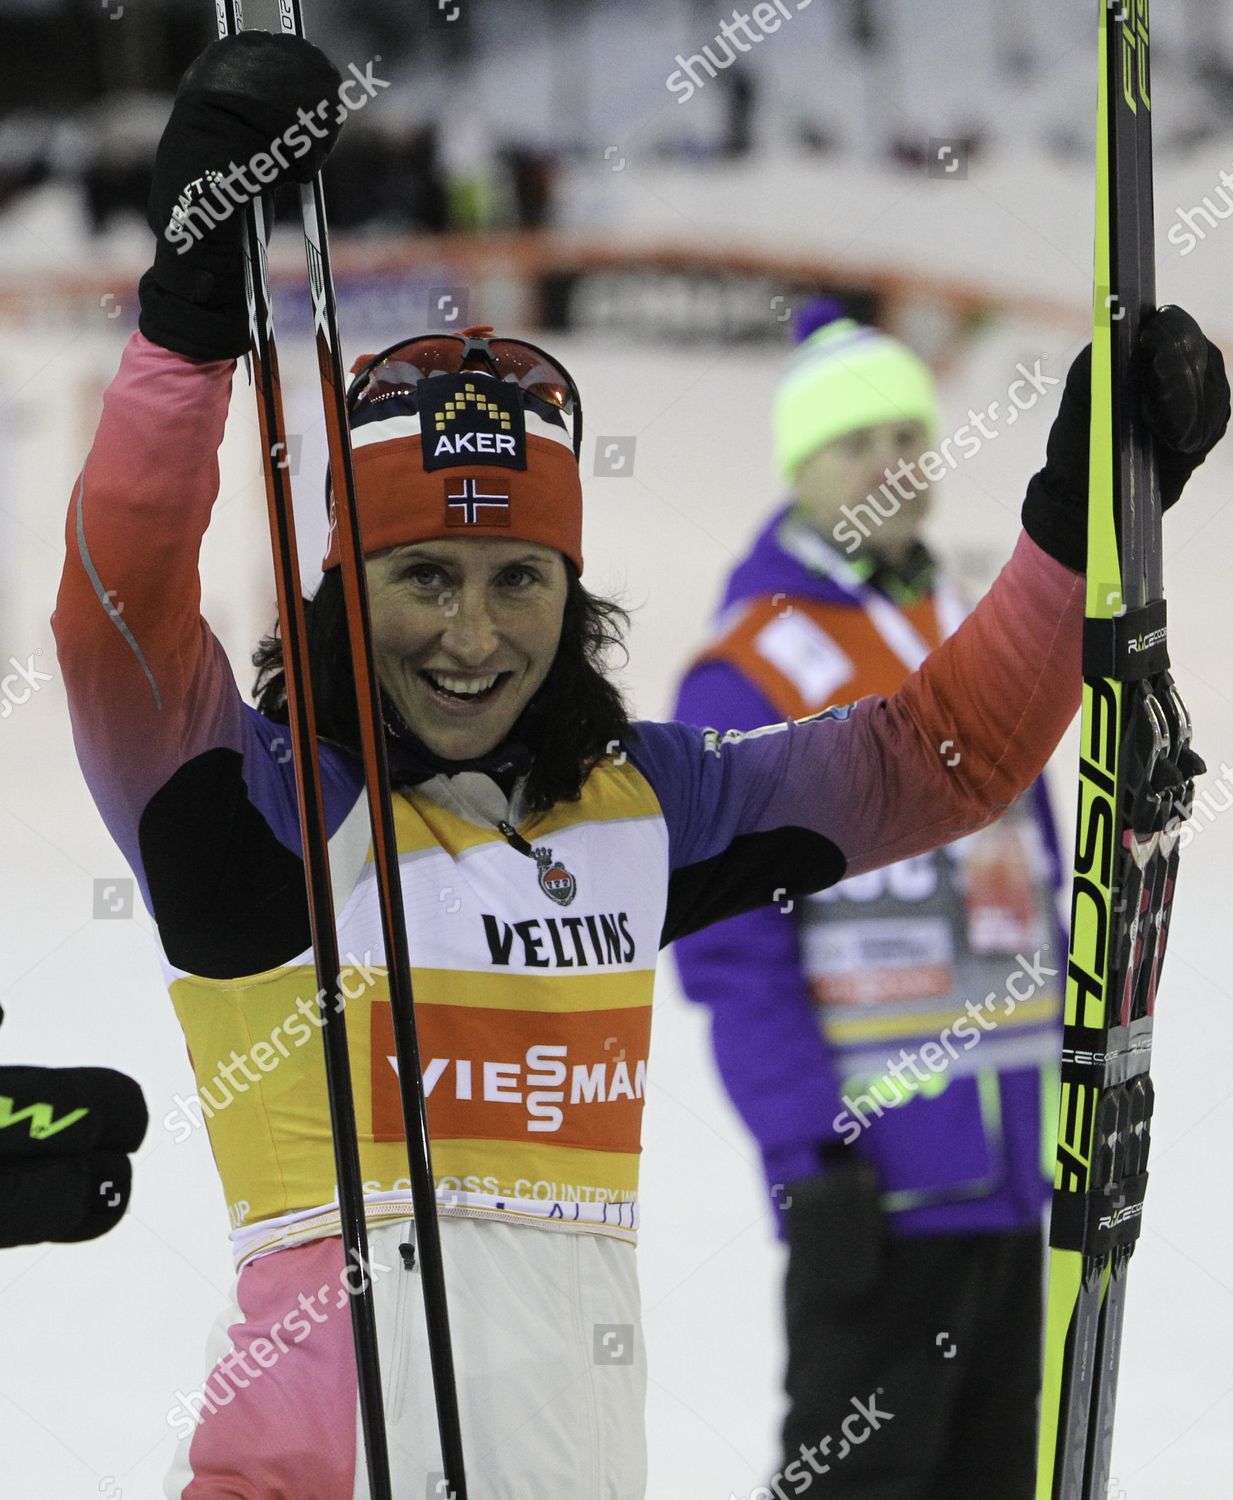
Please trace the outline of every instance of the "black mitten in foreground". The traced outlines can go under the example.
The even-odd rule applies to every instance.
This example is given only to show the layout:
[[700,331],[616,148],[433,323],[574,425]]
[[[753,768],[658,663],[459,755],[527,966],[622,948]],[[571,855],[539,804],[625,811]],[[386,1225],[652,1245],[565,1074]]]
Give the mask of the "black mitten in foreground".
[[142,1090],[133,1079],[118,1071],[98,1067],[58,1068],[0,1065],[0,1249],[49,1241],[66,1242],[94,1238],[110,1230],[124,1214],[131,1192],[131,1154],[141,1145],[149,1121]]

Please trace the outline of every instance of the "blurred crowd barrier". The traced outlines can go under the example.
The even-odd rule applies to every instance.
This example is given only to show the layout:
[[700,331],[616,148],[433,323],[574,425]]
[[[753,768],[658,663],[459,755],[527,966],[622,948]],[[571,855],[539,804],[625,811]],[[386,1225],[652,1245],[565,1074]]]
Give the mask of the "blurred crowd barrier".
[[[436,233],[543,228],[558,221],[562,164],[602,152],[699,163],[779,151],[840,155],[916,168],[944,147],[967,152],[1026,145],[1064,157],[1090,151],[1095,0],[1018,0],[1012,5],[975,5],[965,0],[786,0],[726,9],[707,0],[662,0],[654,6],[599,0],[316,0],[307,8],[309,32],[342,68],[372,66],[390,86],[372,107],[351,120],[326,176],[338,227]],[[205,0],[0,0],[0,213],[50,178],[75,184],[93,233],[144,211],[153,153],[177,79],[214,33],[214,7]],[[1233,114],[1233,8],[1224,0],[1177,0],[1154,16],[1153,63],[1169,85],[1170,109],[1158,123],[1158,144],[1190,144],[1228,127]],[[275,0],[249,0],[247,25],[277,27]]]

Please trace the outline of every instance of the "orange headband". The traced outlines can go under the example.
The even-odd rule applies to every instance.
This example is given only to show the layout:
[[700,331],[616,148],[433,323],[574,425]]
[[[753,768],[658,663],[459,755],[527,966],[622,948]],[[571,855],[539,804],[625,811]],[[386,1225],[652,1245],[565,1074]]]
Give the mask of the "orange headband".
[[[366,555],[400,544],[437,538],[490,537],[531,541],[560,551],[582,571],[582,494],[578,465],[567,439],[539,434],[552,428],[538,416],[523,409],[519,394],[506,383],[469,375],[435,377],[421,383],[422,410],[390,409],[390,416],[374,418],[353,428],[353,468],[360,527]],[[339,566],[340,556],[334,497],[331,493],[329,536],[323,570]]]

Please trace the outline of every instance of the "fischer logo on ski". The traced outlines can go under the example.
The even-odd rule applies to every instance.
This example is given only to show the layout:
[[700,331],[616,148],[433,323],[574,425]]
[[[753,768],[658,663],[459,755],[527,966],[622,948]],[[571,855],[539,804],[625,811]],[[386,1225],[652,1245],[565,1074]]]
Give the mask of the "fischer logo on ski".
[[1194,777],[1206,768],[1190,746],[1190,718],[1170,675],[1162,578],[1161,507],[1152,441],[1137,400],[1132,365],[1143,315],[1156,306],[1152,206],[1148,0],[1099,0],[1100,55],[1087,575],[1079,795],[1056,1165],[1050,1227],[1049,1285],[1036,1500],[1106,1500],[1128,1268],[1142,1222],[1154,1097],[1149,1074],[1156,998],[1175,888],[1180,844],[1176,831],[1192,814]]

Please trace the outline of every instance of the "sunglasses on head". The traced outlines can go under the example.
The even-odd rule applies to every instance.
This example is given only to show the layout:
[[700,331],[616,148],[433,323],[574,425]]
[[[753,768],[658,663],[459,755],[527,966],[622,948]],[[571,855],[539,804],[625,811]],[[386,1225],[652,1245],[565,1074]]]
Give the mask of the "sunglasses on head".
[[466,328],[459,334],[429,334],[398,342],[376,355],[362,356],[352,368],[354,377],[347,391],[348,412],[354,414],[391,397],[414,392],[419,381],[437,375],[451,375],[473,370],[518,385],[524,392],[558,411],[572,423],[572,443],[576,460],[581,455],[582,417],[580,396],[573,378],[554,358],[536,346],[519,339],[491,338],[492,328],[483,325]]

